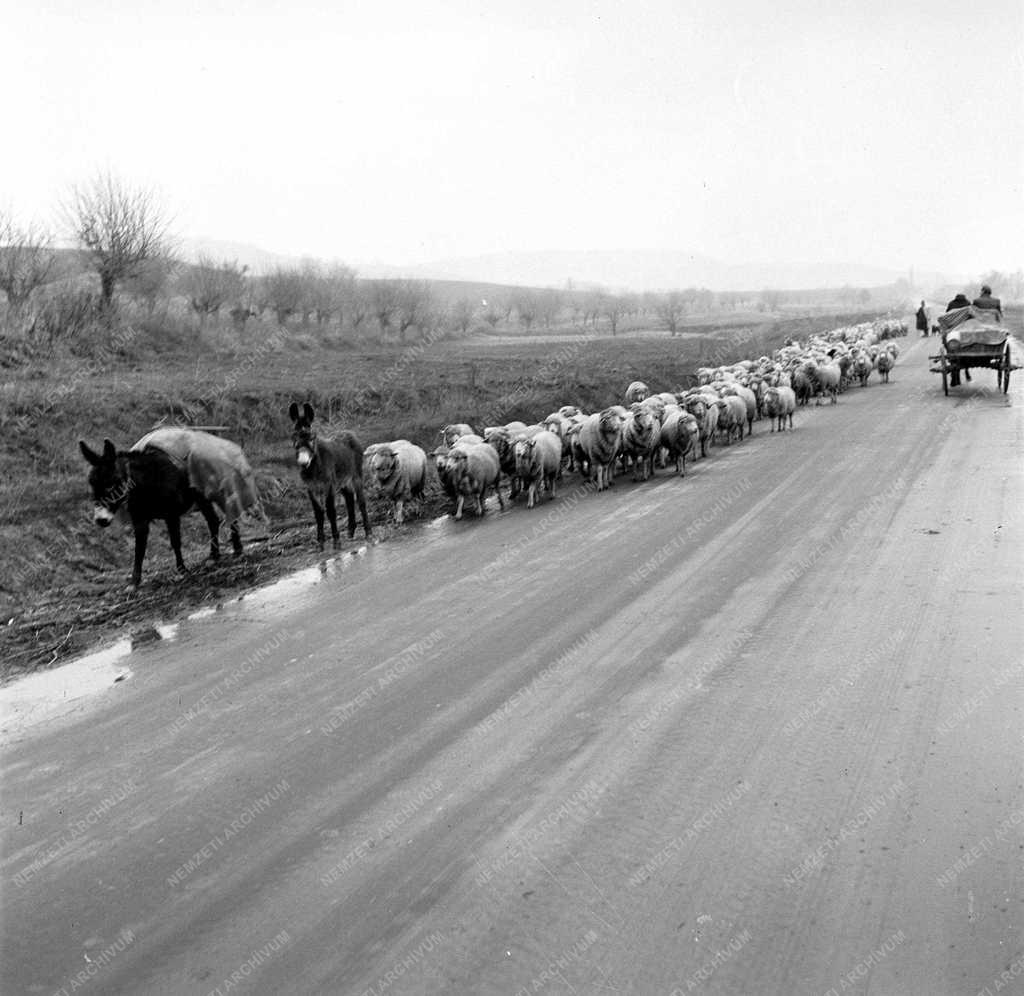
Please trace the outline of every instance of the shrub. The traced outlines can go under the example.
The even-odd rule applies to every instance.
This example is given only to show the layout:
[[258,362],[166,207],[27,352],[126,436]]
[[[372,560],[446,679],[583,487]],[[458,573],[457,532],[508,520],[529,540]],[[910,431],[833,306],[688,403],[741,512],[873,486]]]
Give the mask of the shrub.
[[78,288],[63,288],[52,293],[42,300],[36,309],[28,329],[28,336],[33,343],[46,346],[88,338],[87,333],[95,332],[101,318],[100,297],[94,291]]

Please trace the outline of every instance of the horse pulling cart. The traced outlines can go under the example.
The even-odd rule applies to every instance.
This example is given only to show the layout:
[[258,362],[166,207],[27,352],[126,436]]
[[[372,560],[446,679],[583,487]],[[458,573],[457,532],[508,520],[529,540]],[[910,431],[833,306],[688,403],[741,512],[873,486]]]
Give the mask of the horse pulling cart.
[[962,372],[970,379],[969,370],[981,368],[995,370],[997,377],[997,391],[1008,392],[1011,369],[1018,369],[1012,362],[1008,331],[991,311],[983,311],[972,306],[948,312],[940,317],[938,322],[942,343],[939,354],[928,357],[933,364],[931,371],[941,374],[944,394],[948,396],[950,387],[960,386]]

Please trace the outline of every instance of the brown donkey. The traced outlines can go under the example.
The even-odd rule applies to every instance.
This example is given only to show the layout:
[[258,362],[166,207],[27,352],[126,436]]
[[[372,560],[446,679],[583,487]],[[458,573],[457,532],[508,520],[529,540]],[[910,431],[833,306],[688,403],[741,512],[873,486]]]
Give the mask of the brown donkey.
[[320,438],[313,428],[314,410],[308,402],[303,404],[301,411],[296,403],[292,402],[287,413],[293,422],[292,439],[302,480],[306,484],[316,523],[318,547],[322,550],[325,542],[324,521],[325,508],[330,523],[334,548],[339,546],[335,496],[340,491],[346,502],[348,538],[353,538],[356,530],[355,503],[358,503],[366,538],[372,536],[365,503],[362,474],[363,460],[363,446],[350,431],[344,431],[329,439]]

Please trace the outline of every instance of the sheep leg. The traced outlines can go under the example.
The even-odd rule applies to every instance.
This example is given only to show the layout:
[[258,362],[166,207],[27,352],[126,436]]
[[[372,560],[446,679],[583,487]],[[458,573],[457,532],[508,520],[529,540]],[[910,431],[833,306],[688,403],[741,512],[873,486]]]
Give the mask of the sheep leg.
[[460,493],[456,502],[455,520],[459,520],[462,518],[464,503],[464,495]]
[[400,497],[396,499],[395,508],[395,520],[396,524],[402,524],[404,519],[404,499]]

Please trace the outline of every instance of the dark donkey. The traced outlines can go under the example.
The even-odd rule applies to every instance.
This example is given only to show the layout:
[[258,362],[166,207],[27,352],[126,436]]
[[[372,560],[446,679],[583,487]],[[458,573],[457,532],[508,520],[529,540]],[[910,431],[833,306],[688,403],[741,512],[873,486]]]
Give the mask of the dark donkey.
[[365,504],[362,474],[363,462],[363,446],[350,431],[344,431],[330,439],[320,438],[312,427],[315,411],[309,403],[304,403],[301,412],[297,404],[292,402],[288,413],[294,424],[292,438],[296,452],[301,478],[306,485],[316,521],[318,547],[322,550],[325,542],[324,523],[324,509],[330,522],[334,547],[340,546],[335,500],[336,492],[340,491],[346,502],[348,537],[353,538],[356,530],[355,503],[358,503],[366,538],[372,537]]
[[[237,556],[243,551],[236,516],[258,503],[251,471],[238,445],[198,432],[183,430],[159,430],[143,438],[131,450],[118,452],[110,439],[105,439],[102,455],[95,452],[83,441],[79,442],[81,452],[92,468],[88,480],[95,500],[94,522],[101,527],[109,526],[120,507],[125,506],[133,526],[135,543],[132,585],[139,586],[151,520],[164,519],[178,570],[187,571],[181,552],[181,517],[194,507],[200,511],[209,527],[211,560],[220,557],[218,509],[229,512],[232,549]],[[216,478],[206,471],[213,463],[220,479],[216,485],[203,486]]]

